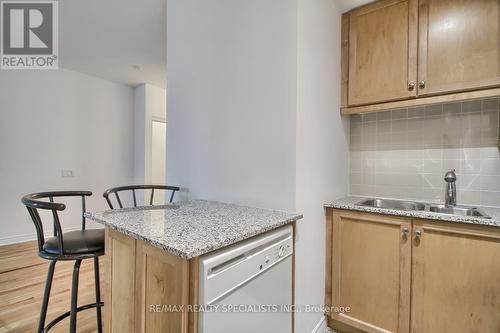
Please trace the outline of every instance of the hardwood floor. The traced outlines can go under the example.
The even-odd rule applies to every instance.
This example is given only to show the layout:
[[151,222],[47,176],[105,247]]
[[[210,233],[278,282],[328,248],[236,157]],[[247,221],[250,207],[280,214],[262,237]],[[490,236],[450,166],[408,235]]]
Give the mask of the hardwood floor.
[[[0,333],[32,333],[36,331],[48,267],[48,261],[37,257],[37,247],[35,241],[11,245],[0,246]],[[70,297],[71,279],[74,261],[64,262],[60,261],[56,264],[53,284],[48,307],[46,324],[59,315],[69,310],[70,304]],[[81,265],[78,301],[79,306],[95,302],[93,260],[84,260]],[[77,322],[77,332],[82,333],[96,332],[96,313],[95,308],[79,312]],[[69,321],[68,317],[55,326],[50,332],[57,333],[68,332]],[[104,255],[100,259],[101,289],[102,295],[104,269],[103,265]]]

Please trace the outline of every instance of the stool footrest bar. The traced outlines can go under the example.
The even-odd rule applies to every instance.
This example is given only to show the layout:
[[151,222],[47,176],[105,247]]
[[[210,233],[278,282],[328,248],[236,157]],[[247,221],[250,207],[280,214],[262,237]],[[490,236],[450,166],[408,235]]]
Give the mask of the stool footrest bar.
[[[54,326],[62,320],[70,316],[70,311],[67,311],[54,319],[40,332],[42,333],[46,333]],[[78,312],[89,309],[98,307],[102,307],[104,305],[103,301],[98,303],[92,303],[78,307],[77,308],[76,312]]]

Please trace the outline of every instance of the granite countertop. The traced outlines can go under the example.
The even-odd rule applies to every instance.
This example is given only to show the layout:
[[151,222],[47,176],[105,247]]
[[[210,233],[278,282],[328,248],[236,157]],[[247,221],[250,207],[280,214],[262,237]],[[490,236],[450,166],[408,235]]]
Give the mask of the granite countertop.
[[473,206],[478,208],[483,212],[491,217],[491,219],[444,214],[425,211],[406,211],[391,209],[371,207],[357,206],[356,203],[366,199],[372,199],[367,197],[348,196],[340,199],[325,203],[324,207],[358,211],[391,215],[417,218],[437,220],[451,222],[471,224],[493,226],[500,227],[500,208]]
[[302,218],[301,214],[241,206],[217,202],[199,200],[195,200],[160,206],[151,206],[111,210],[103,212],[91,212],[85,213],[85,217],[137,239],[142,240],[173,254],[186,259],[190,259],[251,237],[277,228]]

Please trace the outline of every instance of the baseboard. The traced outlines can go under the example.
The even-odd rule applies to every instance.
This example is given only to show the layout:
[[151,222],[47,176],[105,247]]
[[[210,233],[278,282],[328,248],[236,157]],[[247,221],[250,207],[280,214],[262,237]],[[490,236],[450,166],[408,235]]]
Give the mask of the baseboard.
[[321,318],[314,328],[311,333],[325,333],[326,331],[326,323],[325,316],[322,316]]
[[[38,238],[37,237],[36,233],[30,233],[28,234],[24,234],[5,237],[0,238],[0,246],[14,244],[30,241],[36,240]],[[79,227],[71,227],[63,228],[63,232],[71,231],[80,230],[81,227],[77,226]],[[52,233],[45,233],[45,237],[48,238],[48,237],[52,237]]]
[[13,244],[36,240],[36,236],[37,237],[35,233],[31,233],[29,234],[25,234],[12,236],[4,237],[0,238],[0,246]]

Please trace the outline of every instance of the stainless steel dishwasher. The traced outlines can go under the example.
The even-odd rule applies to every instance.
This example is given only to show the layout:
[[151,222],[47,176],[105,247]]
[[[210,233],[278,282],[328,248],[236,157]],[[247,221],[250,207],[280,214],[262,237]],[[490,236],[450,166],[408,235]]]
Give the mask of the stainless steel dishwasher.
[[199,314],[199,333],[267,333],[290,333],[292,329],[292,315],[290,310],[292,305],[292,267],[293,241],[293,228],[289,225],[200,257],[200,302],[204,309]]

